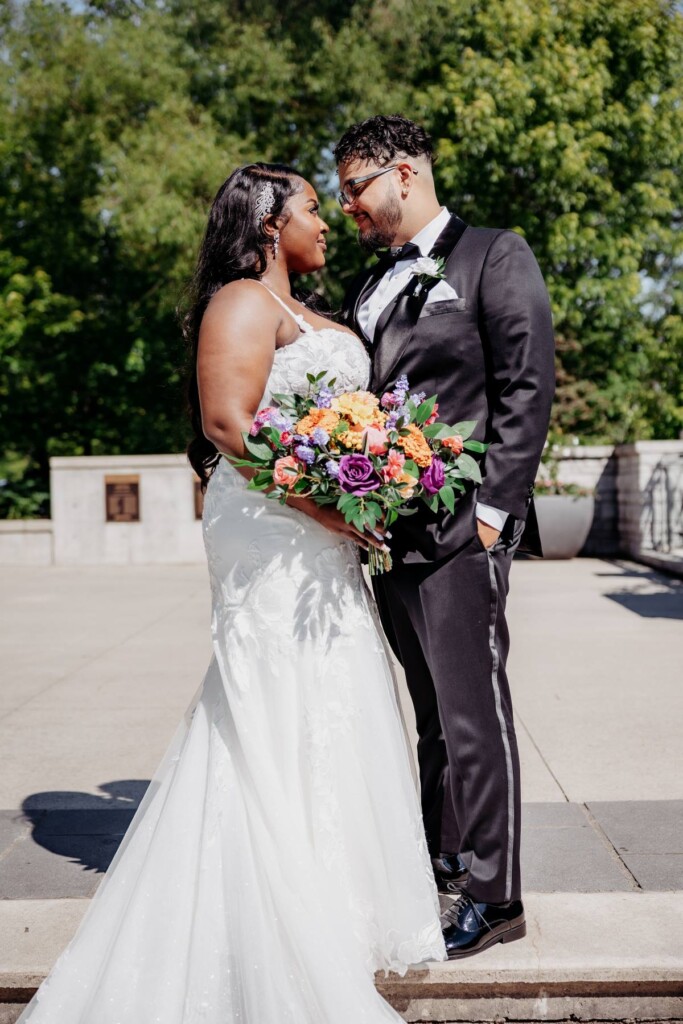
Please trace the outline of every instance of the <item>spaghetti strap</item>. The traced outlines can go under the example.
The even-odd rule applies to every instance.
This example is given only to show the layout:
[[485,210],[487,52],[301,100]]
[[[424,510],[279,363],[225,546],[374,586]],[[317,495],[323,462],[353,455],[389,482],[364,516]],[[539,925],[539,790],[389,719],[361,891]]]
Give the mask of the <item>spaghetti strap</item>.
[[308,333],[308,331],[314,329],[305,320],[302,314],[295,314],[281,298],[261,280],[254,279],[266,289],[295,321],[300,330],[304,333]]

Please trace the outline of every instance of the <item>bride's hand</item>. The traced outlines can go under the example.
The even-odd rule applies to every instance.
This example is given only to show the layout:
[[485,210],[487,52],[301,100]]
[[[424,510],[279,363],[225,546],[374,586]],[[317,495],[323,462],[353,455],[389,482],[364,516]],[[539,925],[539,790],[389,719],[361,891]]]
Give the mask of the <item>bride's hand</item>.
[[355,542],[367,552],[370,545],[387,552],[389,549],[384,540],[385,532],[381,527],[376,527],[374,532],[377,536],[367,532],[361,532],[351,523],[347,523],[342,513],[332,506],[317,506],[317,513],[314,513],[314,518],[324,526],[332,531],[340,534],[346,538]]
[[383,551],[389,550],[384,540],[385,530],[381,527],[376,527],[374,531],[376,536],[368,532],[361,532],[351,523],[347,523],[342,513],[331,505],[319,506],[309,499],[291,499],[287,502],[295,505],[308,514],[326,528],[356,543],[366,551],[371,545]]

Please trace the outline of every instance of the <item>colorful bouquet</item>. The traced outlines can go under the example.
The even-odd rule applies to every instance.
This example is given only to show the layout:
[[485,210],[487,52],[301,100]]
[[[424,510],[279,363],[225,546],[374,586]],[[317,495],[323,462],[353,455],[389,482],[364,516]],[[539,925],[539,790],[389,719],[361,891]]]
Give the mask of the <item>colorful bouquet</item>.
[[[243,434],[247,458],[228,457],[234,466],[247,466],[257,470],[247,486],[251,489],[270,490],[270,496],[284,503],[290,494],[310,498],[319,505],[332,504],[361,532],[390,527],[398,516],[415,514],[418,499],[435,512],[442,506],[452,512],[467,480],[481,483],[480,467],[469,452],[483,453],[489,445],[470,438],[477,421],[464,421],[451,426],[438,421],[438,396],[426,397],[425,393],[411,393],[405,375],[381,399],[369,392],[360,390],[334,395],[334,378],[326,383],[327,371],[308,375],[309,394],[273,394],[273,405],[259,411],[249,432]],[[369,570],[373,574],[391,569],[391,556],[371,545],[369,552]]]

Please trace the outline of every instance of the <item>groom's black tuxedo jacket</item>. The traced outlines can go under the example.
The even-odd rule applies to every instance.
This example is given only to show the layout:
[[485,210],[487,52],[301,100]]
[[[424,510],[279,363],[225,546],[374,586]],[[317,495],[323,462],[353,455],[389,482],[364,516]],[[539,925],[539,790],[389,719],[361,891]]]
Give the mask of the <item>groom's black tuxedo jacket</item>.
[[[439,395],[438,419],[451,424],[465,420],[478,421],[473,437],[491,445],[481,460],[483,484],[470,486],[453,515],[444,510],[433,514],[420,501],[418,514],[401,518],[393,525],[392,555],[406,562],[432,561],[444,557],[472,539],[476,531],[476,501],[503,509],[526,524],[519,550],[542,554],[532,496],[534,481],[546,437],[555,385],[553,328],[548,294],[538,265],[525,239],[510,230],[472,228],[453,215],[429,255],[446,257],[444,276],[460,297],[425,304],[427,292],[415,295],[418,283],[416,275],[381,314],[370,350],[373,363],[370,389],[380,395],[405,373],[413,390]],[[345,298],[342,310],[343,321],[364,339],[357,317],[359,307],[383,273],[381,263],[356,277]]]

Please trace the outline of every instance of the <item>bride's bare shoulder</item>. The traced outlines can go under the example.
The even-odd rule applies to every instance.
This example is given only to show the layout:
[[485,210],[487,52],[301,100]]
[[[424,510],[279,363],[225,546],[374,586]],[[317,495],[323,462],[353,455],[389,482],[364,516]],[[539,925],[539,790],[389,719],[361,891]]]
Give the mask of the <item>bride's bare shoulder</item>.
[[267,290],[255,279],[237,279],[222,286],[213,294],[207,306],[207,312],[211,309],[219,309],[224,310],[228,308],[235,310],[242,308],[256,308],[266,309],[270,304],[270,296]]
[[273,343],[279,326],[280,313],[266,288],[253,279],[240,279],[225,284],[214,293],[208,303],[202,318],[200,336],[224,338],[226,333],[241,336],[247,330],[251,339],[258,335]]

